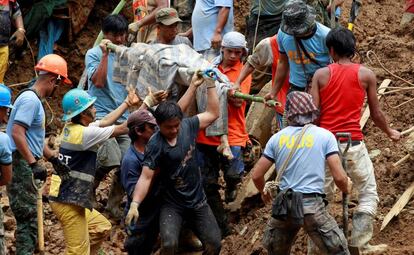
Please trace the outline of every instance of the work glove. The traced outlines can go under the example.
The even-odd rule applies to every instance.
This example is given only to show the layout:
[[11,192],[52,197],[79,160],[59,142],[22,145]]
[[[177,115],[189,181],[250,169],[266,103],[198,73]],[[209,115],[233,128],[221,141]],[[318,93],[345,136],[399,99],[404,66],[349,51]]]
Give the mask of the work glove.
[[46,168],[42,165],[37,162],[39,161],[33,162],[35,163],[30,164],[30,166],[32,170],[33,176],[35,180],[39,180],[43,182],[46,180],[47,176],[47,172]]
[[157,105],[161,102],[165,100],[166,100],[167,96],[168,96],[168,92],[161,90],[154,93],[152,93],[151,87],[148,87],[148,94],[144,99],[143,103],[148,107],[150,108]]
[[133,221],[134,225],[137,221],[139,217],[138,207],[140,203],[132,201],[134,202],[131,202],[130,207],[125,220],[126,225],[130,226]]
[[25,30],[23,29],[17,29],[13,34],[11,37],[11,39],[15,39],[15,44],[20,47],[23,44],[25,36]]
[[54,169],[58,175],[59,175],[62,180],[64,179],[68,179],[71,170],[67,165],[63,163],[56,157],[50,157],[48,161],[52,164]]

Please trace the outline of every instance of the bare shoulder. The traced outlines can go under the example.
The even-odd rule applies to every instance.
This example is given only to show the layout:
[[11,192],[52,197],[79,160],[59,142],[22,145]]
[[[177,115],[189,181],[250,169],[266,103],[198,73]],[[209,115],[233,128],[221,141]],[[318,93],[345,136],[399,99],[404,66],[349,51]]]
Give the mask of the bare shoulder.
[[362,65],[361,64],[358,75],[362,86],[366,89],[371,85],[376,86],[376,76],[374,72],[370,69]]
[[375,79],[376,77],[375,73],[370,69],[363,65],[361,65],[359,71],[359,76],[360,80]]
[[313,79],[320,85],[325,85],[329,82],[330,76],[330,69],[328,67],[324,67],[319,69],[315,72]]

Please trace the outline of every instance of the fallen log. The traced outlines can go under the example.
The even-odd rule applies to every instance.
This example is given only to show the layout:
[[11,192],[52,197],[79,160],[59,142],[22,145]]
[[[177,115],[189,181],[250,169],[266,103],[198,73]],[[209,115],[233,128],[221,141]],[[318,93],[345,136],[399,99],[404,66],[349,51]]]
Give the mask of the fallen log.
[[397,216],[409,201],[414,194],[414,182],[413,182],[406,191],[405,191],[394,205],[390,211],[385,217],[381,226],[380,232],[381,231],[382,231],[395,216]]

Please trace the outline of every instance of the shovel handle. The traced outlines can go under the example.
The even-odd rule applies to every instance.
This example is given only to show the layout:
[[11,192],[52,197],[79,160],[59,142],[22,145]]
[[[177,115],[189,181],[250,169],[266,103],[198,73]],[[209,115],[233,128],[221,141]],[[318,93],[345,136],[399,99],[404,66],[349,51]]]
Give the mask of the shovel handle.
[[42,182],[37,180],[32,177],[33,186],[35,187],[37,194],[37,198],[36,202],[37,206],[36,205],[37,213],[38,234],[38,244],[39,254],[41,255],[45,254],[44,238],[43,217],[43,203],[42,199],[43,189],[45,186],[46,182]]
[[[339,150],[342,157],[344,157],[347,153],[351,145],[352,139],[351,133],[347,132],[339,132],[335,134],[335,135],[337,139]],[[339,147],[341,140],[342,139],[346,139],[346,144],[347,142],[345,149],[343,150]]]

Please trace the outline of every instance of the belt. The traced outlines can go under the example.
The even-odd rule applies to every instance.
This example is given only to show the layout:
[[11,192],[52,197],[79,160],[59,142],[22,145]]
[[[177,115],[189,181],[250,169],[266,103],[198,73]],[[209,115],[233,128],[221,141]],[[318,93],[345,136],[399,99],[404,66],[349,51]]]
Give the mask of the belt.
[[324,198],[325,196],[324,194],[316,193],[305,193],[307,194],[302,194],[303,198],[307,198],[320,197]]
[[[358,140],[352,140],[351,143],[351,147],[360,145],[362,141]],[[343,144],[347,144],[347,142],[343,141],[339,143]]]
[[299,91],[304,92],[306,89],[306,87],[300,87],[295,85],[291,83],[290,82],[290,87],[291,91]]

